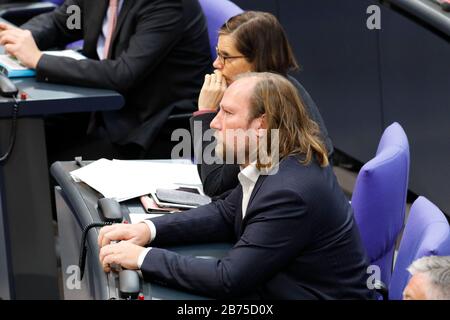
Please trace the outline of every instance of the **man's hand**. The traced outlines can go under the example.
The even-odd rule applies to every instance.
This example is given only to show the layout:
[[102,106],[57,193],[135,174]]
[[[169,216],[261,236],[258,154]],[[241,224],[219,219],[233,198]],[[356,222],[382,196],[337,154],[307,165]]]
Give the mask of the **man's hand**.
[[209,75],[209,74],[205,76],[205,80],[199,96],[198,102],[198,106],[199,110],[211,110],[216,111],[227,87],[226,81],[221,72],[216,70],[214,74]]
[[100,248],[104,247],[108,245],[113,241],[122,241],[124,240],[136,245],[141,246],[145,246],[150,242],[151,236],[149,227],[144,223],[139,223],[135,224],[117,224],[110,226],[103,227],[100,231],[98,238],[98,244]]
[[25,66],[29,68],[36,69],[38,63],[42,55],[42,53],[38,48],[30,31],[21,29],[2,23],[0,26],[0,45],[4,46],[7,53],[15,57]]
[[133,270],[138,269],[138,264],[137,266],[139,256],[145,248],[132,243],[128,241],[124,241],[108,245],[103,247],[100,251],[99,258],[105,272],[111,272],[111,264],[116,264],[122,266],[123,268]]
[[10,24],[4,23],[0,23],[0,33],[1,31],[10,30],[19,29],[19,28],[14,26]]

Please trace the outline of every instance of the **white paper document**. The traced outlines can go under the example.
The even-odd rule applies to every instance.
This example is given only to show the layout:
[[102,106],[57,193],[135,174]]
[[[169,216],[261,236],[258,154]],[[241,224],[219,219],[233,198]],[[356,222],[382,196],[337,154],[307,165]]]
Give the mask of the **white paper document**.
[[77,60],[82,60],[87,59],[86,56],[85,56],[78,52],[73,50],[68,49],[68,50],[48,51],[44,51],[43,54],[51,55],[53,56],[66,57],[71,58]]
[[157,188],[176,188],[182,185],[201,185],[196,165],[192,164],[178,163],[170,163],[147,161],[135,161],[113,160],[101,159],[70,173],[73,179],[78,182],[82,181],[102,194],[105,198],[112,198],[120,202],[133,198],[155,192]]
[[166,214],[147,214],[135,213],[131,213],[129,214],[132,225],[138,223],[147,219],[150,219],[165,215]]

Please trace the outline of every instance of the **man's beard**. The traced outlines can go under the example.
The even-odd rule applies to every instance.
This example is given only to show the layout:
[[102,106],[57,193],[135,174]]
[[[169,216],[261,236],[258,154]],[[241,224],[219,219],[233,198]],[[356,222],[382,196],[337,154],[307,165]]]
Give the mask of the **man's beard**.
[[[252,136],[252,138],[246,139],[244,150],[242,147],[237,147],[236,139],[231,139],[231,137],[227,137],[223,132],[222,137],[218,131],[213,134],[216,142],[215,149],[215,158],[223,161],[223,163],[230,164],[236,164],[241,165],[256,162],[258,166],[267,171],[270,170],[280,162],[279,153],[279,134],[277,130],[272,130],[270,138],[267,137],[267,133],[261,137]],[[229,143],[228,147],[225,141]],[[249,139],[254,142],[249,142]]]
[[215,156],[220,159],[224,161],[226,160],[226,146],[223,140],[219,137],[219,133],[217,131],[214,133],[214,137],[216,141],[215,152]]
[[[245,146],[242,150],[242,145],[247,145],[246,141],[237,142],[236,139],[241,140],[246,138],[233,136],[231,137],[226,137],[225,134],[221,137],[216,130],[214,136],[216,140],[215,153],[215,157],[222,160],[226,164],[236,164],[243,165],[248,158],[248,151]],[[237,148],[240,144],[241,148]],[[227,140],[228,144],[225,142]]]

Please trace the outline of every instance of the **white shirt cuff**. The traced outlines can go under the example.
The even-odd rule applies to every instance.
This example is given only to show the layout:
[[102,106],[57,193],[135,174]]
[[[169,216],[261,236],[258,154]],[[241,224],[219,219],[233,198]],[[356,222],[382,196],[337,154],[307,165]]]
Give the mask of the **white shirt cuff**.
[[[150,233],[151,237],[149,243],[150,243],[155,239],[156,235],[156,228],[154,224],[151,220],[144,220],[140,222],[143,223],[145,223],[148,227],[150,229]],[[138,258],[137,265],[140,270],[141,268],[145,258],[148,253],[152,248],[150,247],[142,251]]]
[[152,248],[150,246],[149,248],[145,248],[141,253],[138,258],[137,265],[140,270],[143,263],[145,258],[148,253]]
[[146,223],[150,230],[151,238],[149,242],[150,243],[155,239],[156,235],[156,228],[154,224],[151,220],[144,220],[140,222],[142,223]]

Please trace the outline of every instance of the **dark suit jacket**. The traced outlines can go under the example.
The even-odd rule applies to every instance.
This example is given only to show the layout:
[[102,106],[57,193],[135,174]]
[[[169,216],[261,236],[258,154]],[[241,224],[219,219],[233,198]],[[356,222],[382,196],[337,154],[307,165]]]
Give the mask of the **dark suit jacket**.
[[[106,88],[116,90],[125,95],[126,105],[122,110],[103,113],[103,121],[112,141],[121,144],[133,142],[148,148],[152,134],[162,126],[167,117],[175,108],[193,110],[204,76],[210,69],[211,61],[207,27],[204,16],[197,0],[125,0],[119,16],[109,55],[110,59],[98,61],[97,44],[109,0],[66,0],[64,4],[53,12],[39,16],[31,20],[21,27],[30,29],[40,49],[62,46],[80,39],[84,39],[83,54],[91,59],[81,61],[44,55],[37,66],[37,78],[42,81],[61,83],[82,86]],[[81,8],[82,26],[81,30],[69,30],[66,25],[68,16],[66,8],[71,5],[77,5]]]
[[[242,220],[242,189],[239,185],[227,198],[184,213],[168,215],[152,219],[156,227],[156,237],[141,267],[144,279],[162,284],[181,288],[209,296],[222,298],[255,297],[267,299],[364,299],[372,297],[372,293],[366,286],[367,259],[353,215],[351,206],[340,188],[330,167],[321,168],[315,161],[306,166],[299,162],[299,157],[291,156],[281,162],[278,173],[274,175],[260,176],[250,198],[246,215]],[[184,256],[165,250],[162,245],[232,241],[236,244],[223,259],[206,259]]]
[[[238,165],[214,164],[208,164],[202,163],[197,166],[203,186],[204,192],[211,197],[222,197],[237,186],[239,182],[237,176],[240,170]],[[320,129],[322,138],[328,151],[328,155],[331,163],[334,148],[323,119],[317,106],[307,91],[295,78],[288,76],[288,78],[294,85],[297,89],[311,118],[318,124]],[[206,130],[210,129],[210,124],[215,116],[215,112],[206,113],[191,117],[190,121],[191,127],[191,136],[193,137],[194,151],[197,159],[199,159],[199,155],[203,153],[205,149],[211,142],[202,140],[203,134]],[[194,122],[200,122],[201,131],[194,132]]]

